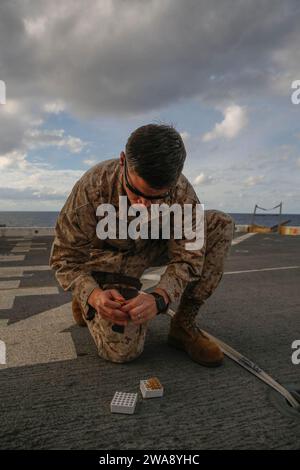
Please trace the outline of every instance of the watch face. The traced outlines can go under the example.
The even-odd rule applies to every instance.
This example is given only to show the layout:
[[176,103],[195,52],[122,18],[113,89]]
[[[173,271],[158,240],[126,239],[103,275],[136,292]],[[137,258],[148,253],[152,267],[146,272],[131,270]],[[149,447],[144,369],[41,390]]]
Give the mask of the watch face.
[[159,297],[158,300],[158,307],[159,311],[160,311],[164,310],[165,306],[165,302],[163,298],[161,297]]
[[165,310],[166,306],[166,304],[164,300],[163,296],[157,293],[154,293],[154,296],[156,301],[156,305],[159,313]]

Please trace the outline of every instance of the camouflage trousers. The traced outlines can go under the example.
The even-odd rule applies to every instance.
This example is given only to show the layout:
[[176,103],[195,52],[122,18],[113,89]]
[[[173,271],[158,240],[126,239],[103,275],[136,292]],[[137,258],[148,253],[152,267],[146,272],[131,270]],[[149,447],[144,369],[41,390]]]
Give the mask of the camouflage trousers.
[[[202,273],[200,280],[188,284],[181,298],[177,313],[180,316],[190,316],[189,321],[194,320],[199,308],[211,295],[217,287],[222,277],[224,269],[224,263],[230,249],[234,228],[234,221],[228,214],[214,210],[206,210],[205,214],[206,220],[206,247]],[[148,324],[135,325],[130,321],[121,334],[112,330],[112,323],[96,315],[93,319],[87,322],[89,330],[96,344],[99,356],[107,360],[118,363],[128,362],[138,357],[143,351]],[[122,261],[122,273],[139,278],[148,267],[165,265],[168,261],[166,254],[166,246],[162,243],[155,243],[138,256],[125,257]],[[102,289],[124,287],[124,286],[117,284],[101,285]]]

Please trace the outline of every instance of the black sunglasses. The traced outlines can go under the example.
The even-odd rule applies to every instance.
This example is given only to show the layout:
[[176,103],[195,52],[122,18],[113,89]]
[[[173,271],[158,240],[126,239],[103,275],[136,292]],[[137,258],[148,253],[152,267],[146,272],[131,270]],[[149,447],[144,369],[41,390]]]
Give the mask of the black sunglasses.
[[164,199],[170,196],[170,192],[165,193],[165,194],[154,196],[150,196],[146,195],[134,187],[130,184],[128,179],[127,170],[126,157],[124,160],[124,166],[125,172],[124,170],[125,181],[127,188],[134,194],[148,200],[155,200]]

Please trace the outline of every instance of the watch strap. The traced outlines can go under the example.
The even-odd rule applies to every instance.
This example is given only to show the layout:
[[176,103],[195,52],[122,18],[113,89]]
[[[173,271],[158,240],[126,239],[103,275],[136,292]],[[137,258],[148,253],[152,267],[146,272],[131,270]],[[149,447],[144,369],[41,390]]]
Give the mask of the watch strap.
[[165,302],[164,297],[160,294],[156,292],[151,292],[150,294],[155,298],[157,309],[158,310],[157,314],[159,314],[165,312],[167,309],[169,304]]

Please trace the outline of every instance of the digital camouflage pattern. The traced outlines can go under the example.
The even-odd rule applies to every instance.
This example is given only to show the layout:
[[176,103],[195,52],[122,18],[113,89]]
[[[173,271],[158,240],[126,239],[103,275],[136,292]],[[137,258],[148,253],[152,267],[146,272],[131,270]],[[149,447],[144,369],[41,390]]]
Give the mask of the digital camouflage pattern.
[[[107,360],[118,363],[128,362],[138,357],[143,352],[147,329],[149,321],[139,325],[134,325],[133,322],[128,322],[128,325],[124,327],[124,333],[119,333],[112,330],[113,323],[102,318],[98,314],[93,319],[87,322],[87,325],[97,347],[99,356]],[[106,289],[114,288],[120,291],[123,286],[122,284],[107,284],[103,286]],[[123,292],[120,293],[126,298]],[[136,289],[136,295],[138,295],[138,291]]]
[[[149,239],[101,240],[97,237],[96,228],[99,218],[96,214],[97,207],[104,202],[114,205],[118,217],[119,196],[126,196],[122,183],[122,170],[116,158],[96,165],[86,172],[74,186],[58,217],[55,228],[55,235],[49,262],[50,266],[55,272],[56,279],[64,290],[71,290],[86,316],[89,308],[87,301],[90,294],[98,285],[90,272],[95,271],[116,272],[140,278],[146,268],[167,263],[167,268],[157,285],[167,292],[172,302],[179,302],[177,317],[179,321],[193,322],[200,306],[213,292],[221,280],[224,268],[224,262],[230,248],[234,227],[233,219],[229,215],[219,211],[205,211],[204,230],[205,237],[203,248],[192,251],[185,248],[186,239],[154,240]],[[147,325],[135,326],[130,322],[126,328],[124,334],[113,332],[109,323],[97,315],[92,321],[86,322],[98,348],[99,355],[115,362],[122,362],[136,358],[143,351]],[[170,205],[174,203],[183,204],[200,204],[196,194],[188,179],[181,175],[176,186],[171,192],[169,197],[161,201]],[[128,216],[128,223],[134,218]]]
[[[169,254],[170,262],[158,286],[167,291],[172,301],[179,301],[187,283],[200,278],[204,260],[205,246],[200,250],[190,251],[185,249],[186,239],[155,240],[131,239],[122,240],[116,239],[101,240],[97,237],[96,228],[99,219],[96,215],[97,207],[104,202],[114,205],[118,218],[119,214],[119,196],[126,196],[122,183],[121,174],[122,170],[119,165],[119,160],[113,159],[96,165],[86,172],[74,186],[58,217],[55,228],[55,236],[50,257],[50,267],[55,270],[56,279],[65,291],[71,289],[80,300],[82,307],[86,312],[88,296],[97,285],[90,273],[94,271],[119,272],[133,276],[137,271],[140,276],[147,265],[150,254],[157,245]],[[162,201],[170,205],[174,203],[185,204],[195,204],[199,201],[192,187],[186,178],[182,174],[177,184],[168,198]],[[128,217],[128,222],[134,217]]]

